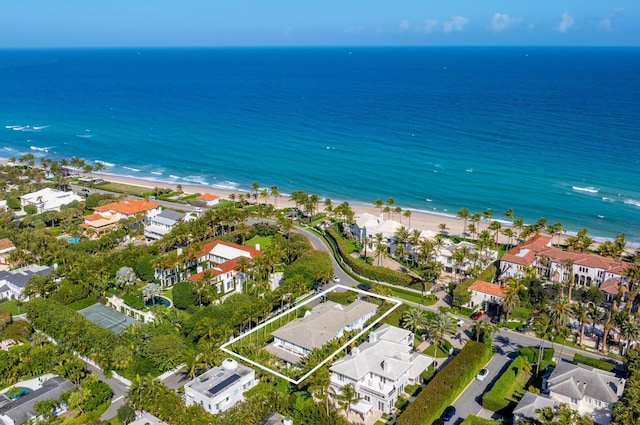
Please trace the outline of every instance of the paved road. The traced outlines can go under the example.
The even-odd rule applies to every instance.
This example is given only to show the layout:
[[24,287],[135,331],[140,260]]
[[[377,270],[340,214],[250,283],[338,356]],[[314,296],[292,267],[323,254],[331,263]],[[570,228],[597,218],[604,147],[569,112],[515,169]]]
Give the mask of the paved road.
[[[461,394],[453,404],[456,409],[456,415],[452,420],[454,424],[458,425],[470,414],[488,418],[496,419],[500,416],[481,407],[481,400],[482,396],[506,369],[508,362],[516,358],[519,347],[528,346],[537,346],[540,340],[532,335],[503,329],[493,337],[495,354],[486,367],[490,371],[488,377],[483,381],[474,380]],[[601,358],[597,354],[570,347],[562,347],[555,344],[553,348],[555,349],[556,362],[565,361],[571,361],[576,353],[596,358]],[[551,347],[550,341],[545,341],[545,347]],[[559,355],[562,348],[562,356]]]

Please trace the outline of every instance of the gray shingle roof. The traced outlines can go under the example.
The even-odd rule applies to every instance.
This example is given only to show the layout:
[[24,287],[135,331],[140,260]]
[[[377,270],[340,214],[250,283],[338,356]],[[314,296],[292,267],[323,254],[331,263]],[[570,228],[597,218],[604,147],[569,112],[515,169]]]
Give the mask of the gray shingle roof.
[[23,423],[36,414],[35,410],[33,406],[35,402],[51,398],[52,399],[58,400],[62,392],[76,387],[69,381],[60,376],[56,376],[47,380],[43,383],[42,387],[34,391],[8,403],[3,403],[0,408],[0,415],[5,415],[12,419],[17,424]]
[[277,330],[272,333],[273,336],[307,349],[312,350],[323,345],[328,341],[337,336],[338,331],[348,325],[352,325],[360,318],[376,310],[377,305],[361,300],[357,300],[346,306],[341,305],[334,302],[328,301],[317,306],[304,317],[296,319]]
[[547,381],[548,385],[548,389],[552,392],[576,399],[581,399],[586,396],[598,400],[609,403],[615,403],[618,399],[621,393],[625,383],[624,379],[618,378],[612,373],[581,364],[575,365],[565,362],[560,362],[552,372]]
[[4,281],[8,282],[20,288],[24,288],[24,287],[34,274],[45,276],[49,274],[54,270],[49,267],[37,265],[31,265],[22,268],[11,271],[0,271],[0,284]]
[[528,391],[527,391],[514,410],[513,413],[514,416],[519,416],[533,419],[538,417],[536,411],[537,409],[541,409],[545,407],[554,407],[557,403],[556,401],[546,397],[536,395]]

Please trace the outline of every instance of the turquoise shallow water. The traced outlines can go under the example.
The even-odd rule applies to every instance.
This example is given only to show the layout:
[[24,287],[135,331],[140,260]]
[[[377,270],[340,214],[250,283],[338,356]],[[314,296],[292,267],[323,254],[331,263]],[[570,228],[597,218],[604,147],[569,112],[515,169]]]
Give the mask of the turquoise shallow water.
[[481,212],[490,207],[497,219],[509,207],[529,223],[543,216],[550,222],[560,221],[570,231],[586,226],[592,236],[611,237],[622,231],[634,243],[640,242],[639,136],[640,124],[640,49],[602,48],[473,48],[397,48],[58,50],[0,51],[0,156],[7,158],[29,152],[55,158],[75,156],[106,162],[107,172],[181,183],[200,183],[248,190],[254,180],[265,186],[277,185],[285,194],[300,189],[325,197],[362,203],[393,197],[400,207],[453,215],[462,207]]

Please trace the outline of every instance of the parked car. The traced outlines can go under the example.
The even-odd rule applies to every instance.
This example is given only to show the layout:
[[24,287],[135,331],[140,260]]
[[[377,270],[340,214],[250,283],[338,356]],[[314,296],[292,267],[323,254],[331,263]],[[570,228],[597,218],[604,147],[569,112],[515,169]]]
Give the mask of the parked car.
[[473,320],[477,320],[479,319],[483,316],[484,312],[481,310],[479,310],[475,312],[469,317]]
[[458,327],[461,327],[465,325],[465,324],[464,320],[453,316],[451,316],[456,322]]
[[440,418],[443,420],[447,422],[449,421],[455,416],[456,410],[454,406],[448,406],[444,411],[441,416]]
[[477,380],[482,381],[488,376],[489,370],[485,368],[484,368],[480,370],[476,377]]
[[334,273],[333,278],[334,282],[340,282],[340,278],[335,274]]
[[371,285],[362,283],[360,284],[358,284],[357,287],[358,289],[369,292],[371,289]]

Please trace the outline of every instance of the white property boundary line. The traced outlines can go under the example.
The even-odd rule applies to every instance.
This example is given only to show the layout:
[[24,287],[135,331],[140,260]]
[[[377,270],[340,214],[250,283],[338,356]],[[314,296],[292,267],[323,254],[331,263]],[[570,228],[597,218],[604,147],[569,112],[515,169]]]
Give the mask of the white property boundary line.
[[[249,332],[239,336],[222,345],[220,349],[227,353],[285,380],[297,386],[311,375],[354,341],[367,332],[374,326],[404,303],[400,300],[381,295],[375,294],[339,284],[337,284],[307,300],[303,303],[294,307],[294,308],[280,314],[261,324]],[[314,300],[334,291],[336,288],[340,288],[351,291],[378,298],[395,304],[386,312],[339,348],[329,356],[300,378],[296,380],[293,379],[228,349],[226,347],[257,331],[294,310],[296,310]]]

